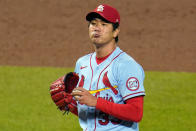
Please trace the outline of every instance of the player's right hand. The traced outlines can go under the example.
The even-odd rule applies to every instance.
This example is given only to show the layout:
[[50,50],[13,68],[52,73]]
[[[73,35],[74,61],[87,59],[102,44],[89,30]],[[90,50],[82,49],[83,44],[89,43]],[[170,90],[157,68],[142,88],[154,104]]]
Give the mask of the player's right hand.
[[92,106],[95,107],[97,103],[97,98],[91,94],[90,95],[89,91],[81,87],[79,87],[75,88],[72,92],[71,95],[75,97],[75,98],[80,104],[84,104],[88,106]]

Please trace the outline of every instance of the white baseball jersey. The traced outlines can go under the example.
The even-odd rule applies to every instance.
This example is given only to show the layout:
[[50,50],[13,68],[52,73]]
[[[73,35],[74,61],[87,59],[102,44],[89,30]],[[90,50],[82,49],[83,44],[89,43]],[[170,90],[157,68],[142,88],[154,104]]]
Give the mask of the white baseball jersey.
[[[95,91],[94,96],[100,97],[109,101],[120,104],[124,104],[124,101],[130,98],[138,96],[145,95],[143,83],[144,79],[144,72],[142,68],[134,59],[124,52],[123,52],[118,46],[108,58],[98,65],[96,62],[96,53],[92,53],[82,57],[76,62],[75,72],[79,74],[80,78],[84,83],[83,88],[90,91]],[[78,114],[80,125],[84,131],[139,131],[138,123],[134,122],[121,120],[105,113],[95,109],[95,107],[91,107],[78,103]]]

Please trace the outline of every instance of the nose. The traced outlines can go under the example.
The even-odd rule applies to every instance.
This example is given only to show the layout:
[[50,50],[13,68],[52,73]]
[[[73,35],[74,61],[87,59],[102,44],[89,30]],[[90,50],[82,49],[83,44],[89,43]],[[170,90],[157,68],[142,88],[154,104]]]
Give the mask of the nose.
[[101,28],[99,24],[97,24],[95,25],[93,30],[99,32],[100,32]]

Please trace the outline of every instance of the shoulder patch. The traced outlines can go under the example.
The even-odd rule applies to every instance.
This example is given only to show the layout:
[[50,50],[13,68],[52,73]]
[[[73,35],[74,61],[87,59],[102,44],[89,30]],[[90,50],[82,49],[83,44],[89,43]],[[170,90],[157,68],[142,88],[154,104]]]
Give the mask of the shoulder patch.
[[126,87],[131,91],[135,91],[139,89],[139,83],[138,79],[134,77],[130,77],[127,81],[126,83]]

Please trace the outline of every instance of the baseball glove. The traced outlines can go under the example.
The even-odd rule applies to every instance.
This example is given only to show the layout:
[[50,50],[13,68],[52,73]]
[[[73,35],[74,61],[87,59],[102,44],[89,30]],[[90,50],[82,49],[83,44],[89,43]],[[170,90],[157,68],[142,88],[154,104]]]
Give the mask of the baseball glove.
[[73,72],[69,72],[71,73],[67,73],[66,75],[59,78],[51,84],[50,89],[50,91],[51,97],[54,102],[58,108],[59,109],[62,111],[69,112],[69,111],[73,112],[77,110],[77,106],[76,102],[71,94],[71,93],[75,87],[76,87],[79,80],[79,76],[75,73]]

